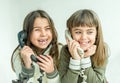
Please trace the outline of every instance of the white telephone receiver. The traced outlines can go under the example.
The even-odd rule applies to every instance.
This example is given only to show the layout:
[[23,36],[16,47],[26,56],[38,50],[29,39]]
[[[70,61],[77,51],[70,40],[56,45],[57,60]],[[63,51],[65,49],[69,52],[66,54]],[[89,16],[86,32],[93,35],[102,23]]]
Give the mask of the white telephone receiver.
[[[68,29],[66,30],[65,31],[65,37],[69,39],[70,41],[73,40],[70,33]],[[81,57],[82,59],[84,57],[84,53],[83,48],[82,50],[79,46],[77,50],[78,52],[78,53]]]

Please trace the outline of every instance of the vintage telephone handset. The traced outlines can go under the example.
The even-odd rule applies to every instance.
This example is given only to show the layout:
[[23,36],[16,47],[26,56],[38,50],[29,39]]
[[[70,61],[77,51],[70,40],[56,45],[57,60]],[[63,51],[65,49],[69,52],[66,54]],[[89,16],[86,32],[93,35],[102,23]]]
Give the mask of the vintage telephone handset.
[[[26,44],[27,38],[27,32],[23,30],[19,32],[18,35],[18,40],[21,47],[21,48]],[[31,55],[31,60],[35,62],[36,62],[40,61],[33,55]]]
[[[70,41],[73,40],[70,33],[68,29],[66,30],[65,31],[65,37],[69,39]],[[81,57],[82,59],[84,57],[84,53],[83,49],[79,48],[77,48],[78,53]]]

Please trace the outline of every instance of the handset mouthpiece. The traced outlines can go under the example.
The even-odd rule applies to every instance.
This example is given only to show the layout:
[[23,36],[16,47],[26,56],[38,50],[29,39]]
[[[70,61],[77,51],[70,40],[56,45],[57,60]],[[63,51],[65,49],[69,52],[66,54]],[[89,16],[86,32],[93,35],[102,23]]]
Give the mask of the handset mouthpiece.
[[35,62],[41,62],[33,55],[31,55],[31,60]]
[[81,57],[82,59],[84,57],[84,53],[83,48],[82,50],[79,46],[77,49],[78,53]]

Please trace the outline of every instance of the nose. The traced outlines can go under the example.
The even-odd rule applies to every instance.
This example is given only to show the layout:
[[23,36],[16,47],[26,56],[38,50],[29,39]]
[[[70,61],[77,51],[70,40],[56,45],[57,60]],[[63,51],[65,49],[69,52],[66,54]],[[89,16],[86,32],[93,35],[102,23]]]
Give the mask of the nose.
[[41,34],[39,35],[44,36],[46,35],[46,31],[45,30],[41,30]]
[[84,32],[81,36],[81,39],[86,39],[87,38],[87,34],[85,33]]

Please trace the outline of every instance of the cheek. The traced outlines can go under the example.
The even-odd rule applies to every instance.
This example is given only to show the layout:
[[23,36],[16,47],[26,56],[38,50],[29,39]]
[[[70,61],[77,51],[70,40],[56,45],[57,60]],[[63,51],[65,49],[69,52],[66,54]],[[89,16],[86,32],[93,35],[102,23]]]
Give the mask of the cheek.
[[53,36],[52,32],[48,32],[49,39],[50,38],[54,37]]
[[31,43],[35,42],[33,41],[35,40],[33,35],[31,35],[30,38]]
[[92,44],[94,44],[96,40],[96,37],[91,37],[90,39]]
[[81,37],[74,34],[72,34],[72,39],[76,40],[77,42],[80,38]]
[[35,40],[37,36],[37,34],[33,33],[32,32],[30,36],[30,40],[31,42],[35,41]]
[[52,33],[50,32],[49,31],[49,36],[52,37]]

